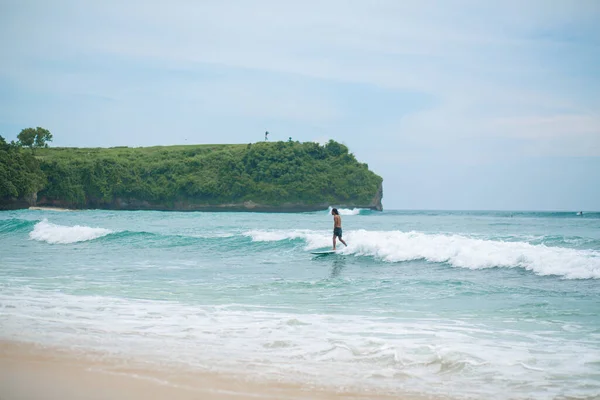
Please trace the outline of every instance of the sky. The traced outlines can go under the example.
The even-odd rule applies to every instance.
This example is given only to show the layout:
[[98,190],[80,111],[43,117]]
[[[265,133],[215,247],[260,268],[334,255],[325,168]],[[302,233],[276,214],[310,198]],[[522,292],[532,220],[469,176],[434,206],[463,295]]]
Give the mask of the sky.
[[249,143],[263,140],[267,130],[271,140],[325,141],[332,139],[346,144],[356,157],[384,179],[384,209],[537,210],[600,211],[600,0],[441,1],[360,0],[294,1],[267,0],[173,1],[0,0],[0,135],[13,141],[22,128],[39,126],[49,129],[55,138],[51,146],[96,147],[221,143]]

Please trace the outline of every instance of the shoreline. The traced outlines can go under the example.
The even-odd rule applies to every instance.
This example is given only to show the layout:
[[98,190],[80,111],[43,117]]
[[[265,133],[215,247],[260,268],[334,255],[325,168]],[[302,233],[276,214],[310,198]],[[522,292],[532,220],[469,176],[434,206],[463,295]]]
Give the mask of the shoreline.
[[36,206],[22,207],[31,210],[64,211],[87,211],[91,210],[114,211],[153,211],[176,212],[244,212],[252,213],[283,214],[306,213],[324,211],[332,207],[336,207],[342,209],[358,209],[376,211],[383,211],[383,209],[369,205],[365,206],[360,206],[343,204],[339,205],[322,204],[310,206],[291,204],[287,204],[276,206],[265,205],[250,202],[241,204],[189,205],[181,205],[169,206],[157,204],[138,204],[134,205],[128,204],[123,204],[112,206],[100,205],[92,207],[74,208],[68,208],[68,205],[60,206]]
[[[308,213],[326,211],[332,207],[330,206],[297,208],[291,207],[269,207],[265,206],[243,207],[236,205],[223,205],[221,206],[206,206],[194,208],[127,208],[87,208],[75,209],[63,207],[51,206],[30,206],[22,209],[37,211],[75,212],[78,211],[149,211],[172,212],[237,212],[260,213],[272,214],[281,213]],[[382,211],[371,207],[360,207],[343,205],[341,206],[336,206],[340,209],[359,210]]]
[[316,387],[309,384],[290,383],[279,380],[259,381],[252,374],[237,375],[169,366],[159,366],[139,360],[122,359],[83,349],[77,351],[16,341],[0,340],[0,399],[5,400],[32,399],[56,399],[103,400],[116,399],[139,400],[151,398],[158,400],[190,400],[194,399],[213,400],[276,399],[305,399],[326,400],[337,399],[356,400],[361,399],[390,400],[394,399],[419,400],[432,397],[409,395],[396,395],[364,391]]
[[28,208],[28,210],[32,210],[49,211],[63,212],[67,212],[76,211],[71,209],[66,208],[54,207],[36,206],[32,206]]

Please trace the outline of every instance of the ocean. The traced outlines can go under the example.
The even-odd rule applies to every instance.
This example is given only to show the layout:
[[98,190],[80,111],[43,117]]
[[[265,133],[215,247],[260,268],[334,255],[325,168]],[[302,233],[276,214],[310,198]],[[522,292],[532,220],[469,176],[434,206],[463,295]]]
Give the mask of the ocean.
[[251,375],[255,379],[290,381],[336,389],[355,388],[384,393],[415,394],[444,398],[511,399],[580,399],[600,397],[600,213],[493,212],[397,211],[341,210],[345,238],[349,246],[330,256],[315,257],[309,251],[330,248],[333,222],[328,210],[298,214],[173,212],[79,211],[20,210],[0,213],[0,339],[99,352],[120,357],[142,359],[165,366]]

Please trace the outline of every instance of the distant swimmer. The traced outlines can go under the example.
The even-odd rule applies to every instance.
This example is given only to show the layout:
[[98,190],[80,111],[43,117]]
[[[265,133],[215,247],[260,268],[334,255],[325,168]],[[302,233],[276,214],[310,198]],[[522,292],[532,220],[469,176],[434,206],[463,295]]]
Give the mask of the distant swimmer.
[[336,208],[332,208],[331,214],[334,216],[334,220],[333,241],[333,250],[336,250],[336,238],[340,237],[339,238],[340,242],[342,242],[347,248],[347,246],[346,242],[342,239],[342,226],[341,217],[339,214],[338,210]]
[[578,214],[578,215],[583,216],[583,212],[581,210]]

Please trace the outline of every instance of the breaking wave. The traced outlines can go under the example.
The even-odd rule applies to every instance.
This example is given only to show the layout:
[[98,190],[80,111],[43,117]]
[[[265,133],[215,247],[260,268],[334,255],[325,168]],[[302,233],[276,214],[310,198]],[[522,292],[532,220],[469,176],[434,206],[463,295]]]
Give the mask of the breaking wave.
[[[427,234],[419,232],[381,231],[358,230],[345,233],[345,238],[349,244],[349,248],[342,248],[341,254],[360,256],[370,256],[386,262],[401,262],[421,259],[436,263],[446,263],[454,267],[473,269],[498,268],[522,268],[533,272],[538,275],[554,275],[569,279],[600,279],[600,251],[576,249],[560,247],[551,247],[541,244],[537,245],[519,241],[511,241],[489,240],[458,235],[434,234]],[[245,233],[255,241],[279,241],[301,239],[305,242],[307,250],[330,246],[331,240],[329,231],[294,230],[290,231],[250,231]]]
[[32,232],[30,232],[29,237],[34,240],[46,242],[52,244],[67,244],[87,241],[97,239],[112,233],[114,231],[103,228],[76,225],[74,226],[64,226],[51,223],[44,219],[44,220],[36,224]]

